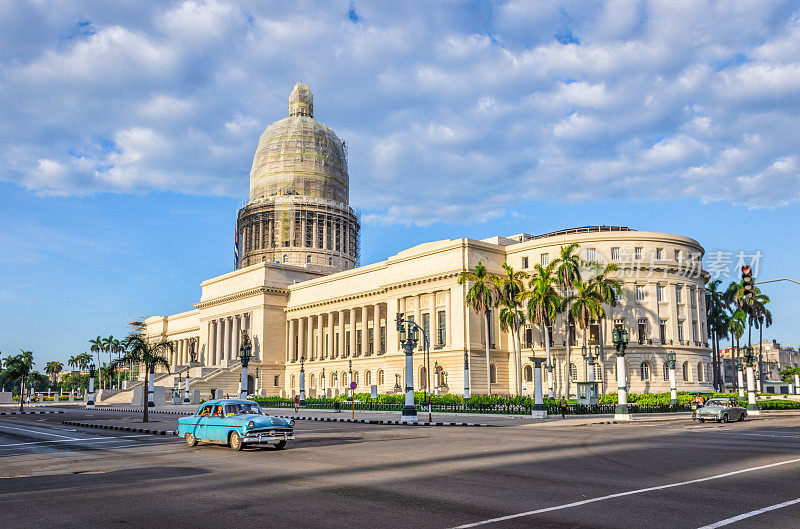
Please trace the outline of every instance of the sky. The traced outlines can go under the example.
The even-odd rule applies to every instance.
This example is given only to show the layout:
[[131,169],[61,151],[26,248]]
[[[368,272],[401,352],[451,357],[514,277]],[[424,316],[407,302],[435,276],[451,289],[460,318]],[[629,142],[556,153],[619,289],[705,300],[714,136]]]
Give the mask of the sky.
[[[800,10],[797,1],[659,2],[632,1],[382,2],[54,2],[0,1],[0,355],[32,349],[37,367],[87,350],[90,337],[127,334],[132,318],[188,311],[199,298],[201,281],[232,270],[236,211],[246,201],[250,167],[261,131],[287,114],[288,96],[295,81],[308,81],[314,95],[315,116],[348,144],[351,204],[362,217],[362,265],[379,261],[415,244],[446,238],[538,233],[576,226],[603,224],[687,235],[706,248],[705,266],[726,283],[733,281],[739,253],[749,262],[758,254],[758,280],[788,277],[800,280],[800,254],[795,233],[800,225]],[[776,321],[765,336],[800,346],[799,286],[789,283],[763,285]]]

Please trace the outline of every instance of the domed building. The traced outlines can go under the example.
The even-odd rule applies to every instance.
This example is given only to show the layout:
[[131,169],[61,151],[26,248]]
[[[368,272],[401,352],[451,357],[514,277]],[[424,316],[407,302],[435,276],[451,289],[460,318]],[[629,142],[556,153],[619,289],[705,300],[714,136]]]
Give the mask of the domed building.
[[249,203],[238,212],[237,239],[239,258],[235,268],[248,266],[262,261],[303,266],[327,272],[334,272],[353,268],[358,260],[359,220],[349,205],[349,180],[345,143],[328,127],[313,118],[313,96],[307,84],[298,82],[289,96],[289,116],[268,126],[260,138],[251,169]]
[[[239,352],[245,333],[253,348],[246,391],[263,395],[291,397],[299,393],[302,379],[308,397],[341,395],[353,383],[363,392],[394,393],[404,390],[406,363],[395,321],[398,313],[420,324],[429,339],[431,354],[413,353],[414,390],[462,394],[468,386],[472,393],[531,394],[535,362],[545,362],[547,392],[573,397],[586,383],[596,384],[601,392],[612,393],[621,385],[636,393],[669,391],[672,378],[680,391],[711,390],[713,378],[705,309],[705,285],[710,275],[702,269],[703,247],[691,237],[611,226],[589,226],[534,235],[526,233],[477,240],[465,237],[422,243],[374,263],[358,266],[358,219],[349,205],[349,181],[345,143],[331,130],[314,119],[314,99],[306,83],[296,84],[289,97],[289,116],[268,126],[260,138],[251,169],[249,202],[237,214],[238,257],[234,271],[201,282],[201,297],[188,312],[145,319],[143,332],[148,339],[172,341],[171,368],[150,379],[168,389],[189,379],[196,398],[238,393],[242,370]],[[498,308],[490,310],[489,324],[466,303],[467,286],[458,283],[460,275],[482,263],[490,273],[503,274],[503,264],[531,273],[537,263],[546,266],[573,242],[583,262],[617,265],[614,276],[623,286],[613,307],[606,307],[605,316],[582,327],[560,312],[546,333],[541,325],[525,323],[520,331],[518,348],[512,335],[500,326]],[[614,329],[627,330],[631,338],[623,361],[616,359],[611,337]],[[132,391],[117,393],[104,403],[131,401]]]

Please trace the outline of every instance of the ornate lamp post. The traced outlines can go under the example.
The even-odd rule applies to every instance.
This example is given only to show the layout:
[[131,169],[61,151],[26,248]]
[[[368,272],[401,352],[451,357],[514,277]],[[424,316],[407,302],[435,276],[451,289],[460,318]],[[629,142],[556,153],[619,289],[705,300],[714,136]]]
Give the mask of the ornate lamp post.
[[242,366],[241,378],[240,399],[247,399],[248,391],[249,388],[247,370],[249,363],[252,357],[251,352],[251,343],[246,331],[242,329],[241,338],[241,344],[239,350],[239,355]]
[[325,368],[323,368],[320,377],[320,388],[322,392],[322,396],[323,398],[327,397],[325,390],[326,376],[325,372]]
[[596,358],[599,357],[599,346],[595,346],[595,350],[593,353],[591,345],[589,346],[582,346],[582,355],[586,362],[587,376],[587,381],[591,382],[595,382],[595,371],[594,367]]
[[753,347],[749,346],[745,349],[744,360],[746,366],[748,399],[747,410],[748,415],[759,415],[760,411],[756,401],[756,386],[754,370],[755,357]]
[[187,371],[187,375],[185,379],[185,390],[183,402],[187,404],[191,402],[190,394],[190,390],[189,386],[190,382],[190,378],[188,370]]
[[543,403],[542,376],[542,363],[544,359],[533,357],[529,357],[529,359],[534,365],[534,403],[532,407],[532,418],[547,418],[547,410]]
[[745,389],[743,369],[743,363],[741,358],[738,358],[736,362],[737,375],[738,393],[739,398],[743,398],[745,395]]
[[612,332],[612,342],[616,351],[618,395],[618,403],[615,410],[615,420],[630,420],[630,415],[627,400],[626,366],[624,358],[626,349],[629,342],[629,334],[626,329],[614,328]]
[[149,367],[148,393],[147,404],[147,408],[155,407],[154,396],[154,378],[155,366],[154,364]]
[[465,401],[469,400],[470,396],[470,384],[469,361],[469,353],[465,349],[464,356],[464,399]]
[[352,359],[351,358],[348,362],[349,368],[348,385],[348,389],[350,396],[350,400],[354,401],[354,391],[349,387],[350,385],[353,381],[352,363]]
[[678,404],[677,396],[676,377],[675,371],[676,363],[676,353],[672,351],[667,353],[667,357],[669,372],[670,394],[670,404],[674,406]]
[[305,379],[304,360],[304,356],[301,356],[300,363],[301,367],[300,372],[300,394],[299,396],[301,405],[305,405]]
[[417,412],[415,407],[413,387],[413,351],[417,344],[416,328],[408,322],[402,319],[401,315],[397,314],[396,320],[402,346],[405,352],[405,404],[401,413],[401,420],[405,422],[417,422]]
[[[86,408],[95,408],[94,397],[94,385],[95,369],[95,365],[92,363],[89,367],[89,387],[88,391],[86,404]],[[24,399],[24,396],[20,394],[20,399]]]

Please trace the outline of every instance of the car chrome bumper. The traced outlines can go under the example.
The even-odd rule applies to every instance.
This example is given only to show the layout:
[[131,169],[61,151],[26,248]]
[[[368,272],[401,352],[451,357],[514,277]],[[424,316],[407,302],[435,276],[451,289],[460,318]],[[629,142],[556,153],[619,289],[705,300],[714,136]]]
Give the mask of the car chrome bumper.
[[241,437],[242,442],[248,444],[277,442],[289,440],[294,440],[295,438],[293,434],[278,434],[274,435],[264,434],[244,434],[242,438]]

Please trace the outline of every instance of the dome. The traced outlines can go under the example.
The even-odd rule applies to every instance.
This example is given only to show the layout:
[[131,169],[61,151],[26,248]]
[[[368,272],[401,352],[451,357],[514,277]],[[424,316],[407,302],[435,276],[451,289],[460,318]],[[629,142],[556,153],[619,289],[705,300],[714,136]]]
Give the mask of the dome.
[[349,178],[344,144],[333,131],[313,118],[313,97],[306,83],[296,83],[289,99],[289,116],[268,126],[260,137],[250,174],[250,202],[261,198],[285,195],[299,195],[326,199],[345,204],[349,203]]

